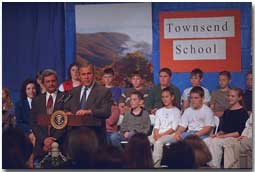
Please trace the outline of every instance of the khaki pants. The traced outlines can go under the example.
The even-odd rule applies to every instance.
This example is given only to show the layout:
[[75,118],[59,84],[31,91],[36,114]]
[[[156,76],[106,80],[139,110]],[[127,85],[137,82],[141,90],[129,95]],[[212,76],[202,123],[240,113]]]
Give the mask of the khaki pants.
[[153,137],[153,133],[152,135],[148,137],[148,138],[150,142],[150,143],[154,145],[153,155],[154,167],[158,168],[159,167],[160,167],[161,160],[163,155],[163,148],[164,144],[168,143],[168,142],[173,139],[172,138],[174,134],[168,135],[167,135],[160,137],[156,142],[155,139]]

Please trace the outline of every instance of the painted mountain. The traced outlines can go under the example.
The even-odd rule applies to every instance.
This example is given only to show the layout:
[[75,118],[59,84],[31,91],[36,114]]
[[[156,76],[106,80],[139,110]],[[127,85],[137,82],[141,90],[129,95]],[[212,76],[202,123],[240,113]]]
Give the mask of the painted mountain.
[[76,53],[77,61],[80,62],[84,61],[88,61],[98,67],[101,67],[115,63],[125,56],[129,53],[140,52],[146,60],[151,61],[151,56],[152,50],[151,45],[145,42],[137,42],[131,39],[127,34],[112,32],[100,32],[96,33],[89,33],[91,34],[77,33],[76,36]]

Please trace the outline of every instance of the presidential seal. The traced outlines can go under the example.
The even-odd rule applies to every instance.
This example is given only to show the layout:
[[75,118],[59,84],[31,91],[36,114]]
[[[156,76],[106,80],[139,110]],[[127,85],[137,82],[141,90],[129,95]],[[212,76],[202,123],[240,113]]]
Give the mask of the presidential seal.
[[68,120],[68,118],[65,112],[60,110],[55,112],[51,115],[51,117],[50,122],[52,127],[56,129],[62,129],[66,127]]

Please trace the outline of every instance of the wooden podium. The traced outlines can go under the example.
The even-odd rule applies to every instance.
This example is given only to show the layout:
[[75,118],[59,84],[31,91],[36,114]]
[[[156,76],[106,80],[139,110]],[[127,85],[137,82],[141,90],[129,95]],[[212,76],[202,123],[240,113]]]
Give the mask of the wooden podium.
[[[86,116],[70,115],[66,115],[67,119],[67,125],[65,126],[86,126],[90,127],[95,126],[101,126],[101,121],[90,116]],[[51,118],[53,114],[51,115],[43,114],[38,116],[37,121],[38,125],[44,126],[48,126],[50,125],[55,128],[56,127],[52,126]]]

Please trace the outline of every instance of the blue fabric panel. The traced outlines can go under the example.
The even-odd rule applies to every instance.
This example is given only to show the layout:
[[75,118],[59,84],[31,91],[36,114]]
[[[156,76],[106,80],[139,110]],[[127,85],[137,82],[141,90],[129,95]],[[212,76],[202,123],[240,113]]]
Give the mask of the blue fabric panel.
[[52,68],[57,71],[60,82],[64,77],[64,56],[65,52],[64,48],[64,3],[3,3],[2,9],[3,19],[2,33],[3,37],[3,87],[8,87],[12,94],[14,101],[19,97],[19,90],[24,79],[29,77],[31,78],[35,78],[36,72],[46,68]]

